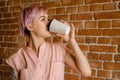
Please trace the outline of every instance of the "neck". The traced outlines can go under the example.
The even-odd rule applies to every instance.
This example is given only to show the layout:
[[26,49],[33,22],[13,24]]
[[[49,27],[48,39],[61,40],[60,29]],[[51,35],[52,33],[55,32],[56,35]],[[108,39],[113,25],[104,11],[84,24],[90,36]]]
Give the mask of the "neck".
[[43,38],[30,37],[28,46],[29,46],[34,50],[37,55],[38,55],[39,49],[39,48],[42,44],[43,42],[44,44],[45,39]]

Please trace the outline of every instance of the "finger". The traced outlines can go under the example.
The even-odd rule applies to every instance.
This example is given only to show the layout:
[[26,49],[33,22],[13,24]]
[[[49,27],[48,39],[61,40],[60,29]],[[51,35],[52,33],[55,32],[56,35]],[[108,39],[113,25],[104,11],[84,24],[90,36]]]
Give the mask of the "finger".
[[65,36],[62,34],[56,34],[57,36],[61,37]]
[[65,24],[70,26],[69,23],[63,20],[60,20],[61,22]]
[[71,30],[74,30],[74,26],[73,23],[70,23],[71,27]]

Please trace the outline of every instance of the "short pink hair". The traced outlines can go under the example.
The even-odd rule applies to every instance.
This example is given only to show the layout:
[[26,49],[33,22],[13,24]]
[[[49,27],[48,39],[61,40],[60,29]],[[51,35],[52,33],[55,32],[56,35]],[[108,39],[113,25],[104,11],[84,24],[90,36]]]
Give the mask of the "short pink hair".
[[26,25],[32,22],[35,17],[39,14],[40,14],[41,11],[47,11],[47,9],[45,7],[36,5],[37,6],[32,6],[24,8],[21,14],[21,23],[20,30],[23,36],[24,35],[26,34],[30,36],[30,32],[26,29]]

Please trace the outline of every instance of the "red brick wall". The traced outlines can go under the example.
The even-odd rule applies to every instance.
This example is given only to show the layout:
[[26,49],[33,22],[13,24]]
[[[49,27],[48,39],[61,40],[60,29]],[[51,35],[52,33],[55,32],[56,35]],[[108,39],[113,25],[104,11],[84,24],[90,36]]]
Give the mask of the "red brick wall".
[[[120,8],[120,0],[0,0],[0,80],[10,80],[9,70],[9,66],[5,64],[5,59],[7,58],[15,52],[22,46],[24,45],[25,39],[25,38],[19,36],[18,28],[19,24],[19,18],[20,10],[26,6],[31,5],[33,5],[37,4],[47,6],[49,10],[49,13],[52,17],[65,20],[69,22],[73,22],[75,26],[76,32],[76,39],[79,45],[84,52],[85,52],[88,59],[90,63],[92,70],[92,76],[88,78],[83,77],[79,74],[76,73],[66,66],[65,71],[65,80],[119,80],[120,78]],[[63,41],[59,38],[53,37],[52,41]],[[71,48],[68,44],[67,47]]]

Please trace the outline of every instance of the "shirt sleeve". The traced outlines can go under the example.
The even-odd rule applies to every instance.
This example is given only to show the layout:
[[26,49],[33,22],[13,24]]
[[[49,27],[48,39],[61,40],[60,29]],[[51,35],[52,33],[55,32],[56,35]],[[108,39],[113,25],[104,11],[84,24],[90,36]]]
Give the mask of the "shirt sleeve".
[[7,60],[6,58],[6,63],[15,70],[17,71],[17,69],[15,61],[12,55],[11,58],[10,56]]

